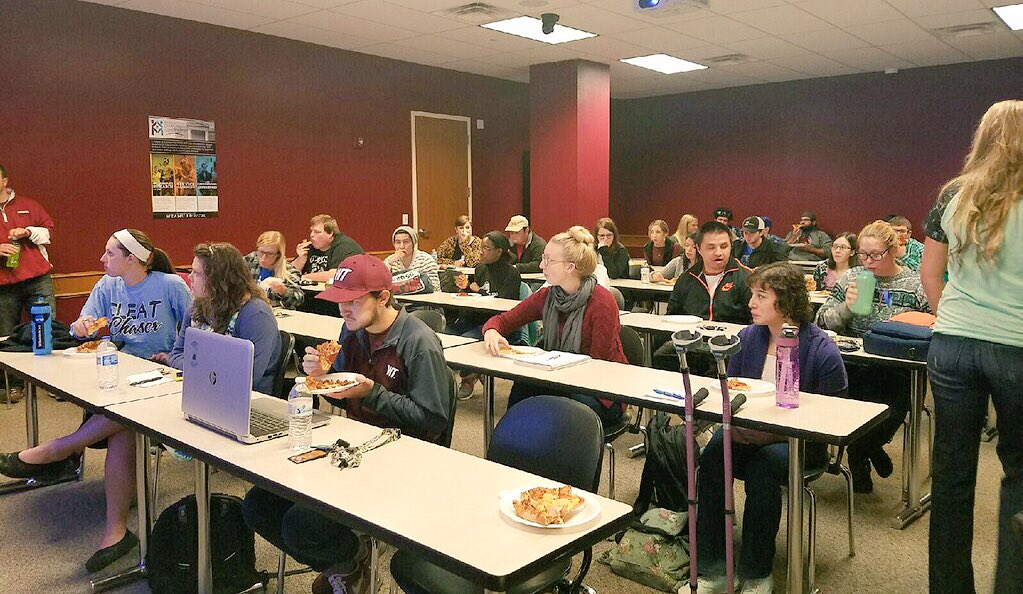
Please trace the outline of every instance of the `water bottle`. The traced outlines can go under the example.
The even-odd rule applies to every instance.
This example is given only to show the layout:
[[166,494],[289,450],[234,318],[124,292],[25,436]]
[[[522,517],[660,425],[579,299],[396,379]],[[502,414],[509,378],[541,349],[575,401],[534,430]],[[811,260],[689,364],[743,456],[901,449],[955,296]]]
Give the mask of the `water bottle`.
[[102,341],[96,352],[96,357],[99,388],[103,390],[113,390],[118,384],[118,352],[116,347],[111,341],[109,336],[105,336]]
[[438,260],[438,253],[436,249],[435,249],[431,251],[431,256],[435,262]]
[[20,240],[11,240],[10,243],[16,248],[16,252],[6,257],[6,266],[9,268],[15,268],[19,265],[20,259]]
[[798,327],[789,325],[784,325],[776,344],[776,405],[785,408],[799,408],[799,391],[800,383],[798,354],[799,348]]
[[37,297],[30,307],[30,312],[32,335],[32,341],[33,351],[35,355],[49,355],[52,351],[52,312],[49,304],[44,297]]
[[864,269],[859,272],[856,276],[855,281],[858,293],[856,301],[849,307],[853,314],[858,315],[866,315],[870,313],[873,307],[873,300],[876,283],[876,279],[873,273]]
[[641,268],[641,284],[650,284],[651,269],[648,263],[644,263]]
[[289,435],[290,449],[296,452],[303,452],[311,449],[311,424],[313,404],[312,395],[305,389],[304,378],[297,378],[295,387],[291,391],[289,395]]

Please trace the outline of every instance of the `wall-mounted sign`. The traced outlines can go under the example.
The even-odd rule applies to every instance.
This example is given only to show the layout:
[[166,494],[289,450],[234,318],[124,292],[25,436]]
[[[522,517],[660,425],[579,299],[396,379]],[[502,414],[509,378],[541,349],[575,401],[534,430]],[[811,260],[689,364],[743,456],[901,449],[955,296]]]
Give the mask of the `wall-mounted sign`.
[[159,219],[216,217],[218,212],[218,177],[216,163],[215,127],[213,121],[208,121],[149,116],[150,161],[153,217]]

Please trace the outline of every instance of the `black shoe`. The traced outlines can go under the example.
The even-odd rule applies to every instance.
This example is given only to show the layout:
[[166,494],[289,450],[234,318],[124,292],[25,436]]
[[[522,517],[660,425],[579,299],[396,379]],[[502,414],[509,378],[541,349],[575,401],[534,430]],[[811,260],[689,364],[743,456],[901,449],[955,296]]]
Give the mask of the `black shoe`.
[[888,478],[892,474],[894,469],[892,461],[890,457],[882,448],[878,448],[876,452],[872,453],[870,457],[871,462],[878,475],[882,478]]
[[94,573],[99,571],[116,561],[131,551],[138,543],[138,538],[129,529],[121,540],[114,544],[96,551],[86,562],[85,566],[89,573]]
[[873,489],[871,474],[871,466],[869,458],[859,459],[854,459],[850,456],[850,470],[853,480],[853,490],[855,493],[866,494],[872,493]]
[[19,458],[19,452],[0,454],[0,473],[11,478],[32,478],[54,476],[72,470],[77,466],[77,455],[54,462],[42,464],[32,464],[24,462]]

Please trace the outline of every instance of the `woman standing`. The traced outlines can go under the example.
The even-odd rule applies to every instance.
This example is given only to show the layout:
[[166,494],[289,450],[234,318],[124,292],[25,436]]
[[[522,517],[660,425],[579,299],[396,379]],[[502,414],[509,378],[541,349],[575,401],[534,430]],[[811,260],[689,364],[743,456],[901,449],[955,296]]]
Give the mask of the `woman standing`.
[[244,258],[252,277],[266,293],[272,306],[296,310],[304,301],[304,292],[299,284],[300,275],[297,269],[285,259],[286,244],[282,234],[278,231],[267,231],[258,236],[256,250],[248,254]]
[[848,232],[842,232],[834,239],[827,259],[816,266],[813,276],[817,291],[832,290],[836,282],[850,267],[850,263],[858,248],[857,238],[855,234]]
[[440,285],[437,262],[429,254],[418,249],[418,233],[409,226],[399,226],[392,234],[392,243],[396,251],[383,260],[393,273],[397,273],[412,270],[417,271],[430,282],[432,291],[440,291]]
[[619,240],[618,228],[612,219],[604,217],[598,220],[595,226],[595,234],[597,241],[597,251],[607,271],[608,277],[612,279],[629,278],[629,252]]
[[[1023,402],[1018,395],[1023,368],[1023,233],[1023,100],[997,102],[982,116],[961,174],[947,183],[926,221],[927,240],[921,269],[927,277],[928,298],[940,301],[928,362],[928,371],[934,398],[936,419],[929,540],[930,593],[971,593],[976,590],[972,565],[973,515],[980,433],[986,415],[989,394],[997,413],[998,454],[1004,469],[1000,493],[998,556],[994,591],[998,593],[1018,592],[1023,579],[1023,540],[1014,525],[1014,517],[1023,510]],[[943,273],[947,262],[948,283],[944,286]]]
[[476,267],[481,261],[483,246],[481,239],[473,235],[472,222],[468,215],[460,215],[455,222],[455,235],[444,240],[437,249],[437,263],[445,266],[470,267]]

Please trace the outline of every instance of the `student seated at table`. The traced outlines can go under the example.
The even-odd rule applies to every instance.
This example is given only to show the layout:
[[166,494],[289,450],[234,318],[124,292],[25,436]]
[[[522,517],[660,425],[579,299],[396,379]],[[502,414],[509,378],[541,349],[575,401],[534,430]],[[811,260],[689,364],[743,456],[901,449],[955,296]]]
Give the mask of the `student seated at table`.
[[907,217],[899,215],[893,215],[886,219],[900,239],[900,246],[897,250],[896,258],[899,264],[912,270],[919,272],[924,248],[924,244],[912,237],[912,224]]
[[514,215],[509,221],[505,230],[514,248],[516,259],[514,264],[521,274],[541,272],[540,261],[546,242],[543,238],[532,232],[527,218],[521,215]]
[[[380,427],[399,428],[403,435],[436,442],[448,431],[453,395],[450,373],[447,368],[439,339],[423,322],[397,307],[391,293],[391,272],[382,261],[370,255],[355,255],[342,262],[330,287],[316,298],[336,303],[345,322],[339,338],[342,348],[330,372],[353,372],[357,374],[358,385],[327,399],[345,410],[349,418]],[[270,542],[299,561],[320,572],[311,587],[314,594],[365,592],[369,575],[368,541],[348,528],[285,498],[254,486],[246,495],[243,510],[247,524]],[[324,374],[316,350],[309,348],[303,360],[303,369],[310,377]]]
[[460,215],[455,222],[455,234],[442,242],[437,249],[437,263],[441,265],[461,267],[475,267],[480,263],[483,249],[482,239],[473,235],[472,220],[468,215]]
[[[511,310],[493,317],[484,325],[483,332],[487,350],[495,356],[501,347],[509,345],[508,335],[530,322],[542,320],[544,328],[543,348],[547,350],[586,354],[595,359],[627,363],[619,335],[619,314],[615,299],[607,289],[598,285],[593,273],[597,264],[597,254],[592,248],[593,239],[589,231],[578,225],[554,236],[545,247],[540,267],[550,286],[542,288]],[[606,427],[621,419],[624,406],[583,394],[563,394],[588,406],[596,412]],[[528,397],[540,394],[551,394],[553,390],[515,381],[509,397],[509,407]]]
[[753,269],[766,264],[787,260],[786,256],[774,242],[767,239],[766,224],[761,217],[753,216],[744,219],[742,227],[742,238],[733,242],[733,257],[748,268]]
[[335,218],[325,213],[311,217],[309,239],[298,244],[296,248],[297,257],[290,263],[301,272],[303,279],[319,282],[324,282],[331,279],[339,262],[351,255],[364,253],[363,248],[351,238],[341,232]]
[[[850,269],[837,280],[830,296],[817,313],[817,324],[843,335],[860,337],[876,322],[885,321],[900,313],[908,311],[930,311],[919,273],[896,264],[896,250],[900,243],[897,235],[888,223],[878,220],[864,227],[859,234],[857,255],[861,265]],[[871,464],[883,479],[893,472],[893,463],[883,448],[892,438],[903,422],[909,406],[909,370],[902,368],[848,364],[851,397],[888,405],[891,409],[888,417],[849,447],[849,461],[856,492],[867,493],[872,492]],[[863,270],[871,271],[877,280],[870,311],[864,315],[853,314],[850,307],[859,296],[855,278]]]
[[598,220],[595,226],[595,234],[597,241],[597,251],[602,263],[606,268],[609,279],[629,278],[629,254],[627,249],[619,240],[618,228],[612,219],[604,217]]
[[644,247],[644,254],[648,264],[652,266],[665,266],[671,260],[681,254],[681,246],[675,241],[673,237],[669,237],[669,229],[667,223],[662,220],[653,220],[648,227],[648,234],[649,240]]
[[699,257],[696,241],[698,235],[698,231],[686,237],[683,243],[682,253],[678,257],[674,258],[659,271],[651,271],[651,282],[660,282],[676,278],[693,267],[698,263]]
[[248,268],[239,251],[229,243],[205,243],[195,246],[190,277],[193,301],[171,352],[155,354],[152,359],[183,370],[186,327],[193,327],[248,340],[254,344],[253,373],[253,389],[266,394],[271,394],[281,347],[278,325],[265,294],[248,272]]
[[[715,220],[702,224],[697,239],[700,262],[680,276],[672,290],[667,307],[667,315],[694,315],[708,320],[748,325],[751,319],[749,309],[750,289],[748,283],[749,270],[732,257],[730,233],[728,227]],[[661,369],[678,371],[678,359],[671,341],[666,341],[654,354],[654,366]],[[708,360],[702,360],[697,352],[695,368],[703,372]]]
[[[830,338],[813,323],[803,273],[796,265],[780,262],[759,267],[749,278],[752,294],[749,304],[753,323],[739,332],[743,349],[728,361],[728,376],[758,378],[774,383],[776,375],[776,342],[784,324],[799,326],[799,351],[800,391],[833,396],[845,395],[847,378],[840,351]],[[789,450],[785,437],[732,426],[732,469],[736,478],[743,481],[746,495],[742,519],[742,535],[736,570],[739,584],[735,590],[745,593],[768,594],[773,591],[772,571],[782,507],[782,489],[787,483]],[[697,557],[700,574],[698,594],[725,593],[725,534],[724,530],[723,431],[719,428],[700,455],[697,526]],[[826,444],[807,442],[804,462],[808,468],[823,466],[827,459]]]
[[[122,229],[108,239],[101,260],[105,274],[92,290],[78,320],[71,325],[71,333],[78,338],[96,338],[86,328],[98,318],[105,317],[109,320],[108,329],[113,341],[123,343],[122,352],[145,358],[171,350],[178,329],[192,300],[183,279],[176,274],[166,253],[156,247],[143,232],[133,229]],[[104,472],[104,485],[106,501],[106,523],[99,549],[86,561],[85,568],[91,573],[99,571],[131,551],[139,541],[127,528],[128,511],[135,496],[135,433],[101,415],[92,415],[73,433],[19,452],[0,455],[0,474],[15,478],[62,474],[77,468],[79,455],[89,446],[107,447]]]
[[688,213],[681,216],[676,231],[672,236],[675,242],[682,245],[687,237],[699,231],[699,219],[694,215]]
[[296,310],[304,301],[304,292],[299,284],[300,275],[297,269],[285,259],[286,244],[283,235],[278,231],[267,231],[258,236],[256,250],[248,254],[244,258],[252,277],[265,292],[272,307]]
[[411,270],[416,271],[431,284],[430,291],[440,291],[440,284],[438,272],[438,264],[431,255],[418,249],[419,234],[411,227],[403,225],[396,228],[392,233],[392,242],[395,252],[383,260],[394,274]]
[[811,211],[803,211],[798,223],[792,226],[792,230],[786,238],[787,245],[791,248],[788,254],[788,259],[792,261],[819,261],[826,258],[832,239],[827,233],[817,227],[816,215]]
[[732,221],[734,216],[731,208],[727,207],[718,207],[713,214],[713,220],[717,221],[729,229],[730,237],[732,242],[741,237],[741,231],[733,225]]
[[856,234],[849,232],[842,232],[835,237],[830,248],[828,258],[817,265],[813,274],[816,291],[831,291],[840,277],[851,267],[858,249],[858,244]]

